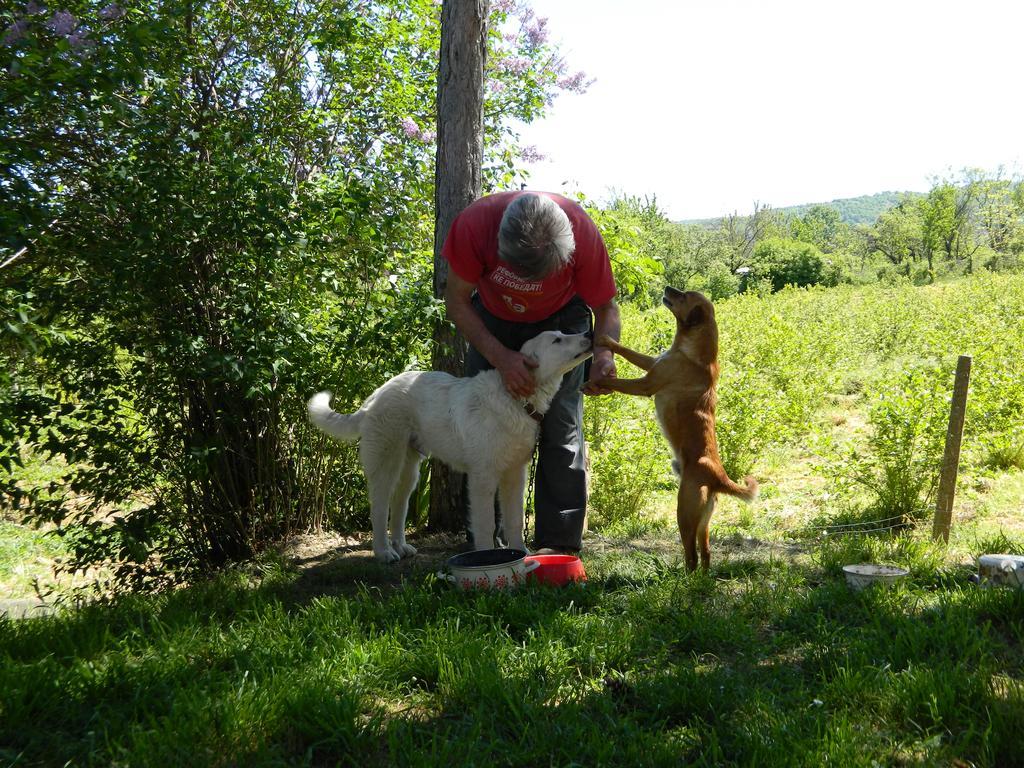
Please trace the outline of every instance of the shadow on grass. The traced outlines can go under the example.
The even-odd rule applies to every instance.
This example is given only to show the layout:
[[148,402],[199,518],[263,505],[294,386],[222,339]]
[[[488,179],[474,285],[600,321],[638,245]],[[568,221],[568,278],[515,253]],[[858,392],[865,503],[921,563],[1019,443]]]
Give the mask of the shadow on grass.
[[590,583],[565,589],[531,588],[515,593],[460,593],[429,574],[452,550],[418,541],[424,560],[382,567],[358,547],[307,563],[301,570],[269,568],[259,580],[241,571],[161,597],[131,597],[52,619],[0,623],[0,757],[12,764],[302,764],[705,764],[944,764],[963,757],[981,764],[1010,764],[1024,721],[1024,594],[951,582],[937,591],[925,572],[895,590],[852,593],[829,567],[723,551],[711,573],[687,574],[674,559],[604,550],[587,559]]

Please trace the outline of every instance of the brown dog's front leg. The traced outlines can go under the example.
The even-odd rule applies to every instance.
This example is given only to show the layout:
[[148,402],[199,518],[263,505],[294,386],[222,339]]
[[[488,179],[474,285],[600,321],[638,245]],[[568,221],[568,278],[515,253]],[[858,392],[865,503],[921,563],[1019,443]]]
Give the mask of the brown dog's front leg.
[[623,346],[607,335],[603,335],[596,341],[596,345],[605,347],[643,370],[648,371],[652,368],[656,360],[656,358],[635,351]]
[[614,377],[603,377],[593,382],[596,386],[625,394],[639,396],[653,396],[657,391],[656,383],[649,377],[645,377],[640,379],[625,379]]

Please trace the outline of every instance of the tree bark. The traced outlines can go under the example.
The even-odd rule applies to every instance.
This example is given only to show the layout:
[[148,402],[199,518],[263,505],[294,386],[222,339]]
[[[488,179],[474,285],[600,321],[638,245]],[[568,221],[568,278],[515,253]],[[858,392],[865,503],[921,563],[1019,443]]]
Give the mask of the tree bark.
[[[435,177],[434,296],[443,300],[448,274],[448,265],[441,255],[441,249],[452,222],[458,213],[480,196],[483,153],[483,95],[487,40],[487,22],[490,0],[444,0],[441,13],[441,35],[437,101],[438,113],[436,170]],[[431,483],[428,525],[431,530],[458,531],[463,528],[462,511],[464,504],[463,476],[434,460],[431,466]],[[461,376],[464,369],[465,344],[460,334],[444,319],[435,325],[432,368]]]

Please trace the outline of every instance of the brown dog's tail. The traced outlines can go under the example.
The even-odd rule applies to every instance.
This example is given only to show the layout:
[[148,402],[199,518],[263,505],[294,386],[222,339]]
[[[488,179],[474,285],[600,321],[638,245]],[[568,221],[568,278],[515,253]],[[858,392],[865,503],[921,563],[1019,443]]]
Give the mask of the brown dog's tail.
[[746,502],[751,502],[757,498],[759,489],[758,481],[753,477],[749,475],[745,477],[745,486],[738,484],[728,477],[723,467],[719,475],[719,492],[736,497]]

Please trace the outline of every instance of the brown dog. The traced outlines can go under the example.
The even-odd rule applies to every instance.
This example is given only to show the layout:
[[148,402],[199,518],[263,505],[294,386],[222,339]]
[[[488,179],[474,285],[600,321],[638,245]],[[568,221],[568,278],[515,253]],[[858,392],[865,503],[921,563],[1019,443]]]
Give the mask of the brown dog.
[[608,348],[648,373],[641,379],[603,378],[596,382],[598,386],[631,395],[654,396],[657,418],[675,456],[674,467],[680,476],[677,506],[677,518],[688,570],[697,568],[697,542],[699,538],[701,566],[707,570],[710,563],[708,528],[719,492],[751,502],[757,495],[758,485],[754,477],[747,477],[745,488],[728,477],[719,456],[715,431],[716,386],[719,375],[718,357],[718,331],[712,303],[698,291],[683,292],[667,286],[662,300],[677,320],[676,334],[669,350],[655,358],[630,350],[606,336],[597,340],[596,344]]

